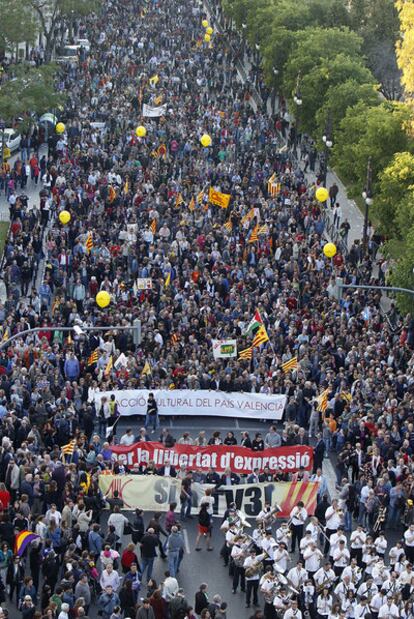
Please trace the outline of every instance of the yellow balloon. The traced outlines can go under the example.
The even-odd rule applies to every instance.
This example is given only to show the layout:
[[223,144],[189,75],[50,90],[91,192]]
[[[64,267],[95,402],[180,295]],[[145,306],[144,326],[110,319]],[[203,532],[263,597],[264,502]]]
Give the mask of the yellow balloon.
[[206,29],[206,34],[211,35],[213,34],[213,28],[210,26],[209,25]]
[[329,242],[324,245],[323,250],[324,255],[328,258],[332,258],[336,255],[337,251],[337,249],[334,243],[330,242]]
[[146,136],[147,131],[145,127],[143,126],[138,126],[136,129],[135,134],[136,132],[137,137],[141,137],[141,138]]
[[204,41],[207,43],[211,41],[211,36],[209,34],[205,34],[204,37]]
[[106,291],[101,291],[97,293],[96,297],[96,301],[97,305],[101,308],[105,308],[106,307],[110,304],[111,298],[110,294]]
[[212,144],[212,140],[210,136],[211,135],[205,134],[204,133],[200,139],[200,141],[203,147],[208,147]]
[[202,25],[204,28],[208,28],[209,24],[207,20],[205,19],[202,20]]
[[69,212],[66,210],[64,210],[59,213],[59,221],[64,225],[66,225],[71,220],[71,216]]
[[319,187],[316,191],[315,198],[320,202],[325,202],[328,200],[329,196],[329,191],[324,187]]
[[63,134],[65,131],[65,124],[62,122],[58,122],[56,125],[55,129],[57,134]]

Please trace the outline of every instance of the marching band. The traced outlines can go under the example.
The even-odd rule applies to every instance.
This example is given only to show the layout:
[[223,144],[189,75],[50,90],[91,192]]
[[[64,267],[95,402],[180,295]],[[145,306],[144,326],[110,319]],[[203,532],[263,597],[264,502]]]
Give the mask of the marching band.
[[[303,503],[299,502],[292,510],[288,521],[278,521],[279,506],[266,505],[256,519],[256,525],[251,535],[246,532],[250,525],[245,516],[232,505],[221,527],[225,535],[222,555],[232,577],[234,594],[240,589],[246,595],[246,607],[257,606],[259,592],[264,598],[264,619],[398,619],[414,619],[414,571],[410,561],[414,550],[414,525],[410,525],[404,535],[404,543],[398,542],[388,551],[388,563],[384,562],[389,543],[382,531],[367,532],[359,523],[348,539],[343,528],[343,511],[335,499],[325,513],[326,527],[322,526],[316,517],[309,518]],[[299,558],[292,566],[292,554],[298,546]]]

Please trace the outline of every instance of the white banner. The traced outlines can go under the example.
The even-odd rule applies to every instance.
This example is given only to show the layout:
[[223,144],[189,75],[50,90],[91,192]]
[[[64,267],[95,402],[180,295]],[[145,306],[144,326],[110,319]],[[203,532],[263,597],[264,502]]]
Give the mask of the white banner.
[[214,359],[225,358],[233,358],[237,357],[237,340],[212,339],[212,343],[213,353]]
[[234,392],[228,393],[220,391],[192,390],[151,390],[141,389],[137,390],[118,390],[95,393],[95,406],[99,412],[102,396],[108,399],[114,393],[121,415],[145,415],[147,410],[148,393],[153,392],[158,406],[158,414],[164,416],[180,415],[185,416],[204,416],[233,417],[249,419],[281,420],[286,402],[286,395],[278,394],[267,395],[263,394]]
[[144,117],[159,117],[165,115],[167,110],[167,104],[162,105],[157,107],[148,105],[147,104],[143,104],[143,108],[142,113]]

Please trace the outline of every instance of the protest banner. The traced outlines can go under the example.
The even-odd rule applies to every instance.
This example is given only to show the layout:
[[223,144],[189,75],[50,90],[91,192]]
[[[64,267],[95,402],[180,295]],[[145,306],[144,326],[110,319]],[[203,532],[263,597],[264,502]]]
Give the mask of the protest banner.
[[237,340],[229,339],[231,340],[221,339],[213,339],[212,342],[213,353],[214,359],[225,358],[233,358],[237,357]]
[[166,114],[167,108],[167,104],[162,105],[157,107],[156,106],[152,106],[145,104],[143,104],[142,115],[145,117],[151,117],[153,118],[162,116]]
[[110,396],[114,393],[120,415],[145,415],[147,409],[148,393],[153,392],[158,406],[159,416],[202,416],[235,417],[239,419],[278,420],[282,418],[287,396],[283,394],[261,394],[246,392],[231,392],[199,390],[157,390],[136,389],[132,390],[119,390],[100,392],[95,393],[95,406],[98,411],[101,405],[101,398],[105,397],[109,400]]
[[295,446],[272,448],[259,452],[255,452],[250,449],[239,446],[215,445],[203,447],[177,444],[172,448],[167,448],[160,442],[138,442],[129,446],[121,445],[111,445],[112,459],[121,461],[129,467],[135,464],[148,463],[151,459],[158,468],[169,462],[172,466],[178,467],[182,465],[190,469],[195,469],[207,472],[211,468],[217,471],[221,472],[228,468],[233,472],[239,474],[249,474],[256,468],[261,471],[267,466],[271,471],[296,472],[302,467],[308,471],[312,471],[313,459],[313,448],[306,446]]
[[[268,482],[270,483],[243,484],[232,486],[223,486],[214,490],[213,495],[215,501],[213,507],[213,514],[217,516],[223,516],[226,509],[233,503],[248,517],[255,518],[264,507],[266,501],[273,506],[277,504],[281,507],[282,511],[278,513],[278,517],[289,517],[291,511],[299,501],[303,501],[309,515],[313,514],[316,507],[316,499],[318,488],[318,483],[310,482]],[[99,487],[103,494],[109,498],[113,498],[115,490],[119,493],[119,497],[123,500],[125,509],[134,509],[138,507],[146,511],[167,511],[171,503],[176,502],[180,507],[180,499],[181,481],[176,478],[157,476],[113,475],[99,475]],[[193,482],[192,487],[192,513],[198,513],[200,501],[204,495],[206,487],[211,489],[212,485]]]

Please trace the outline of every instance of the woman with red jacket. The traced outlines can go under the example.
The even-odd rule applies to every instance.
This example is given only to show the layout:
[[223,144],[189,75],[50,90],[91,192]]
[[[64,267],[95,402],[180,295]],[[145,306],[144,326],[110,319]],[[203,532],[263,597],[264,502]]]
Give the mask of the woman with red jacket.
[[129,543],[123,552],[121,558],[121,562],[123,573],[129,573],[130,569],[132,563],[139,565],[139,561],[137,556],[135,552],[135,546],[133,543]]

